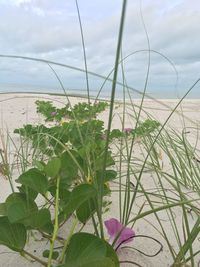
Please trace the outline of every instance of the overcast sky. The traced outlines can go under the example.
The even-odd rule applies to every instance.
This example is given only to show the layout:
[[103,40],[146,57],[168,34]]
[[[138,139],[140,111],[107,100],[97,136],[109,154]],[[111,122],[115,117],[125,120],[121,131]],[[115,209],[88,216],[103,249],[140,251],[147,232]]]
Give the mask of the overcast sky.
[[[149,81],[147,91],[154,96],[165,96],[179,92],[181,96],[200,76],[200,0],[142,0],[142,13],[150,41],[150,49],[157,51],[151,53],[151,64]],[[58,62],[84,69],[83,51],[81,44],[81,38],[76,7],[74,0],[0,0],[0,54],[34,57]],[[83,27],[87,58],[88,70],[106,76],[113,67],[114,63],[122,0],[78,0]],[[123,43],[123,56],[141,50],[128,58],[124,63],[125,74],[128,85],[141,91],[144,86],[148,61],[148,45],[141,16],[139,0],[129,0],[128,2]],[[29,89],[31,85],[43,88],[59,88],[58,82],[49,67],[45,64],[15,59],[0,58],[0,90],[11,90],[11,84],[17,84],[19,89]],[[54,67],[67,89],[72,88],[86,88],[85,75],[77,71],[59,67]],[[90,76],[90,89],[98,89],[103,81],[96,77]],[[176,90],[176,73],[172,65],[158,53],[161,53],[173,63],[178,73],[178,84]],[[200,85],[197,85],[191,95],[200,97]],[[107,82],[104,90],[108,90],[111,84]]]

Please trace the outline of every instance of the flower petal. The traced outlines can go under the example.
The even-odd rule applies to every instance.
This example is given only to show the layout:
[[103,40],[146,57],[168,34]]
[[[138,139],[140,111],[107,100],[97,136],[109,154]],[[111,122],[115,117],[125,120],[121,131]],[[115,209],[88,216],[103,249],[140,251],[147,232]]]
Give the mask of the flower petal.
[[123,227],[123,226],[117,219],[113,218],[110,219],[104,222],[105,225],[107,229],[109,235],[112,237],[114,236],[115,237],[120,231]]
[[121,233],[119,238],[116,243],[116,246],[118,246],[118,245],[123,243],[124,244],[128,243],[132,241],[135,235],[135,232],[130,228],[127,227],[123,229]]
[[[115,248],[117,248],[119,245],[128,243],[132,241],[135,235],[135,233],[131,228],[125,227],[116,219],[114,218],[112,218],[104,222],[105,225],[107,229],[108,233],[110,236],[109,243],[112,244],[112,243],[115,239],[118,234],[120,233],[119,237],[116,242],[115,244]],[[121,234],[120,232],[121,230]]]

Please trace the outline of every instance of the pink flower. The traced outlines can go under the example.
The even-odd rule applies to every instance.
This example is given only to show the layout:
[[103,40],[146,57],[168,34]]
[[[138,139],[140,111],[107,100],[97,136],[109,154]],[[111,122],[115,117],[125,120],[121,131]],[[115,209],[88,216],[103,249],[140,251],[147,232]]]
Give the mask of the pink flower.
[[109,241],[110,244],[112,244],[118,235],[120,235],[119,236],[114,245],[114,247],[116,250],[123,244],[131,242],[135,236],[135,232],[130,228],[123,226],[117,219],[113,218],[110,219],[104,222],[105,225],[110,236]]
[[131,128],[124,128],[124,132],[127,134],[130,134],[131,133],[133,129]]
[[51,111],[51,116],[54,116],[58,114],[56,113],[58,112],[54,111],[52,113]]

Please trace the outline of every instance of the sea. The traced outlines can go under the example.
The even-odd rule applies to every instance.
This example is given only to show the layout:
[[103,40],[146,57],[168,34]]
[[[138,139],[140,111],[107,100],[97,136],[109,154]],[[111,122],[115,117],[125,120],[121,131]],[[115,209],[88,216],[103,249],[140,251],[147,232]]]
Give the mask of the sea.
[[[113,86],[107,87],[103,87],[102,89],[96,88],[82,88],[83,89],[77,88],[67,87],[55,85],[54,86],[34,84],[12,83],[0,83],[0,94],[11,93],[23,93],[38,94],[65,95],[81,97],[88,97],[88,93],[91,98],[105,99],[109,100],[111,96],[111,87]],[[130,99],[130,97],[134,99],[138,99],[143,97],[143,95],[148,99],[180,99],[184,97],[188,99],[200,99],[200,90],[199,86],[190,90],[190,88],[183,89],[181,90],[176,88],[162,89],[164,88],[158,89],[152,89],[147,88],[144,94],[144,89],[136,89],[129,87],[125,87],[117,84],[115,94],[115,99]]]

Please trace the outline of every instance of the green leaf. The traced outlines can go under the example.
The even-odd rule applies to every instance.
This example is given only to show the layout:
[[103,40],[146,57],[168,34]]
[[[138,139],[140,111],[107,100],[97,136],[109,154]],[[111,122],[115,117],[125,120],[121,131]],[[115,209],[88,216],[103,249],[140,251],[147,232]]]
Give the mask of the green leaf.
[[44,162],[42,161],[35,160],[33,161],[34,167],[35,165],[37,169],[41,171],[44,171],[45,166],[46,166]]
[[8,219],[7,217],[0,217],[0,244],[4,245],[11,249],[15,251],[20,252],[22,251],[26,243],[27,236],[25,227],[21,224],[11,224]]
[[116,179],[117,173],[116,171],[112,170],[105,170],[104,174],[102,171],[98,171],[97,174],[98,183],[101,184],[102,178],[103,177],[104,177],[104,181],[105,183],[113,180]]
[[0,216],[6,216],[7,214],[7,212],[6,203],[0,203]]
[[38,230],[42,230],[40,231],[47,233],[50,235],[53,233],[54,227],[52,223],[53,222],[49,223],[48,223],[43,226]]
[[[53,251],[52,258],[52,259],[56,260],[59,256],[59,252],[57,251]],[[44,258],[48,258],[49,257],[49,253],[50,251],[49,250],[45,250],[44,252],[43,250],[43,256]]]
[[95,188],[91,185],[87,184],[82,184],[76,187],[75,187],[71,193],[68,203],[64,206],[63,211],[65,215],[65,219],[66,218],[78,208],[80,207],[80,205],[89,199],[96,196],[96,192]]
[[82,203],[76,211],[76,214],[79,221],[83,223],[86,223],[91,216],[95,211],[95,205],[93,199],[91,199],[87,201],[83,203]]
[[[96,170],[101,170],[104,163],[105,154],[103,153],[102,152],[101,156],[100,156],[96,159],[95,166]],[[115,165],[115,161],[113,159],[110,151],[108,151],[107,156],[106,167],[110,166]]]
[[[59,187],[59,198],[66,203],[68,202],[70,198],[71,192],[66,189],[67,188]],[[56,195],[56,186],[53,186],[49,187],[48,191],[49,191],[54,198]]]
[[46,225],[50,225],[51,223],[52,227],[53,230],[53,226],[51,222],[51,216],[50,211],[46,208],[39,210],[33,214],[32,215],[30,219],[30,226],[34,229],[42,230]]
[[[60,174],[61,178],[61,184],[68,184],[70,185],[73,179],[77,177],[78,173],[78,168],[76,164],[72,158],[66,150],[61,156],[61,170]],[[75,159],[75,153],[72,149],[70,152],[74,157]]]
[[41,172],[37,169],[35,168],[33,168],[25,172],[21,175],[19,177],[16,181],[16,182],[21,183],[21,184],[29,187],[39,193],[44,194],[47,192],[48,186],[48,180],[46,176]]
[[79,262],[78,265],[74,265],[69,263],[62,265],[57,266],[59,267],[74,267],[72,266],[79,267],[95,267],[93,266],[98,267],[115,267],[114,263],[110,258],[104,257],[105,258],[95,260],[91,260],[90,262],[83,263]]
[[19,187],[17,187],[20,193],[26,194],[26,197],[31,199],[34,200],[35,200],[38,195],[38,192],[37,192],[29,187],[24,185],[23,185]]
[[[110,139],[115,139],[116,138],[117,139],[123,137],[124,133],[122,132],[118,129],[113,129],[110,133]],[[105,134],[107,134],[107,131],[105,131]]]
[[118,267],[120,267],[120,265],[118,257],[114,249],[113,248],[108,242],[104,241],[106,245],[107,250],[106,255],[108,258],[112,259],[112,261],[113,261],[115,265],[113,266]]
[[91,234],[87,233],[77,233],[72,236],[72,237],[66,252],[66,261],[64,265],[61,266],[66,267],[90,267],[94,266],[105,267],[115,267],[114,262],[110,259],[106,257],[107,249],[105,242],[99,238]]
[[21,193],[13,193],[7,197],[6,202],[7,215],[10,222],[12,223],[16,223],[18,222],[26,224],[24,225],[29,225],[29,219],[32,214],[38,210],[37,206],[33,200],[29,199],[27,199],[25,195]]
[[44,169],[44,173],[45,172],[47,176],[52,177],[52,178],[57,176],[59,172],[61,166],[61,162],[59,158],[54,158],[50,160],[47,164]]
[[116,179],[117,173],[116,171],[112,170],[106,170],[105,173],[105,182],[108,182],[113,180]]

